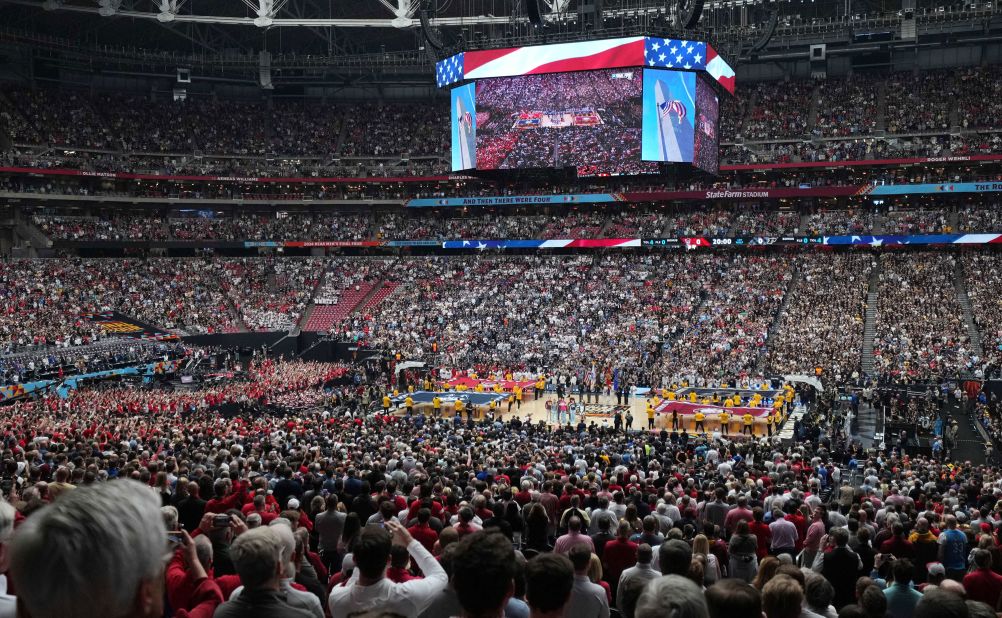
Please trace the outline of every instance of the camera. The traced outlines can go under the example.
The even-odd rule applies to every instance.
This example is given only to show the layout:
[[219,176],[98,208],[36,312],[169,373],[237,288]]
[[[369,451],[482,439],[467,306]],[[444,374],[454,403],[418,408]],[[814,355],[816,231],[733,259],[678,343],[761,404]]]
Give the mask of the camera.
[[223,514],[218,514],[213,516],[212,523],[213,528],[225,528],[231,526],[231,520],[229,515]]

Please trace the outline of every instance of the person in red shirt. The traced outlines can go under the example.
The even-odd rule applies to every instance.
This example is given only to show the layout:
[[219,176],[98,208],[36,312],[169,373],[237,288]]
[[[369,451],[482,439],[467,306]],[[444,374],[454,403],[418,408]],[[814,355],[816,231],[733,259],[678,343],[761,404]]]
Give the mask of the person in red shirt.
[[795,509],[788,514],[783,518],[791,522],[797,527],[798,536],[795,549],[798,552],[803,549],[803,541],[807,533],[808,522],[804,515],[799,510]]
[[915,545],[905,538],[904,527],[899,523],[894,523],[892,527],[892,537],[881,544],[880,548],[880,552],[886,554],[892,554],[898,559],[906,558],[913,561],[916,557]]
[[252,513],[256,513],[261,517],[262,525],[266,526],[280,515],[279,514],[276,503],[274,506],[268,504],[266,500],[267,496],[263,494],[259,494],[254,496],[253,500],[241,509],[245,517]]
[[996,608],[1002,595],[1002,576],[992,571],[992,559],[990,550],[979,549],[974,552],[974,563],[976,568],[965,576],[962,583],[967,593],[967,599],[975,601],[979,601],[989,604],[992,608]]
[[391,547],[390,564],[386,571],[386,578],[391,581],[400,584],[416,579],[421,579],[410,573],[407,568],[410,561],[410,556],[406,547],[393,544]]
[[760,506],[752,510],[753,520],[749,525],[749,531],[757,538],[757,546],[756,555],[760,561],[769,555],[769,550],[771,543],[771,534],[769,525],[764,522],[764,511]]
[[728,534],[733,534],[738,521],[744,520],[750,523],[753,519],[753,514],[751,510],[747,508],[747,498],[744,496],[740,496],[737,501],[737,506],[729,511],[726,516],[724,522],[724,526]]
[[617,533],[617,538],[606,543],[603,552],[603,565],[604,578],[610,585],[613,598],[615,598],[620,577],[624,570],[636,565],[639,545],[629,540],[632,532],[629,522],[621,521]]
[[224,513],[231,509],[240,509],[246,501],[247,493],[247,483],[242,481],[237,481],[235,486],[230,479],[222,478],[216,480],[213,486],[215,497],[207,502],[205,508],[205,513]]
[[417,518],[417,523],[408,528],[408,531],[414,539],[419,541],[429,552],[432,552],[439,535],[435,530],[430,527],[429,523],[431,516],[431,511],[427,508],[423,508],[418,511]]
[[165,591],[170,606],[178,611],[194,608],[204,601],[204,596],[214,597],[213,587],[221,593],[217,605],[230,595],[241,583],[237,574],[214,577],[212,567],[213,549],[210,541],[203,535],[193,539],[181,530],[182,544],[168,564],[165,575]]

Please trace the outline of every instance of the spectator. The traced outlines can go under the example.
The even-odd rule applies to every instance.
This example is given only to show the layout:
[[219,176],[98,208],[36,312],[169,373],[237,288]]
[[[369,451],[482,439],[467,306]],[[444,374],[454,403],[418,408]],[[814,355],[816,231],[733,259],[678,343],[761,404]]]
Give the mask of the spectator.
[[[413,539],[404,527],[395,520],[386,521],[386,528],[365,528],[354,548],[353,557],[355,568],[352,577],[344,587],[335,587],[330,593],[329,606],[332,616],[346,616],[354,612],[377,608],[415,616],[428,607],[432,600],[447,584],[447,577],[444,570],[434,558],[420,543]],[[391,543],[396,543],[407,548],[424,577],[401,584],[396,584],[385,578]]]
[[542,554],[528,561],[526,571],[527,588],[526,599],[530,609],[532,618],[558,618],[564,615],[564,610],[571,597],[575,577],[574,568],[570,560],[562,554]]
[[672,574],[664,576],[649,583],[636,603],[635,618],[656,618],[664,616],[671,616],[675,618],[708,618],[709,614],[706,601],[702,592],[698,586],[684,577]]
[[[163,612],[163,589],[165,541],[165,528],[159,511],[161,504],[155,493],[135,482],[118,481],[73,490],[39,511],[20,527],[10,546],[10,570],[21,611],[30,615],[119,616],[160,617]],[[207,599],[207,605],[219,602]]]

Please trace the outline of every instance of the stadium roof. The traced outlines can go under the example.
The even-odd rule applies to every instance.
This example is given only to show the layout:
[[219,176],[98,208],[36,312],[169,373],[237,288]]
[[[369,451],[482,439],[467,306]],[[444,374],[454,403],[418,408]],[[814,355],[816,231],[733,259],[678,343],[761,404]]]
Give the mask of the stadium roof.
[[[915,44],[900,37],[904,13],[900,0],[788,0],[713,0],[707,3],[696,30],[681,31],[674,22],[674,3],[663,0],[603,0],[601,18],[591,12],[596,0],[539,0],[548,28],[535,28],[527,19],[526,0],[425,0],[354,0],[6,0],[0,4],[0,44],[86,71],[132,63],[159,63],[159,70],[188,65],[195,71],[239,65],[244,73],[255,71],[261,50],[271,53],[273,68],[311,66],[328,68],[345,75],[353,73],[406,74],[429,76],[434,59],[462,49],[519,45],[585,38],[642,34],[687,35],[711,41],[723,55],[738,65],[760,39],[772,13],[778,17],[775,34],[763,52],[795,50],[806,59],[807,46],[815,41],[849,49],[862,33],[888,34],[893,43]],[[932,0],[919,0],[915,8],[919,36],[930,43],[937,37],[971,33],[994,40],[1001,37],[1002,23],[992,2],[943,3]],[[425,5],[442,49],[427,43],[419,17]]]

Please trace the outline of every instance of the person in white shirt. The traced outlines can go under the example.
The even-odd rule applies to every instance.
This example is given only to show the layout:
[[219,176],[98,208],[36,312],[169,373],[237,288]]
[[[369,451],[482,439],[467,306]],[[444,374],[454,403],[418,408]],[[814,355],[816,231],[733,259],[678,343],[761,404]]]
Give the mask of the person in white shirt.
[[581,618],[609,618],[610,611],[605,590],[600,586],[591,582],[587,574],[592,553],[590,548],[582,543],[573,547],[568,555],[574,567],[575,573],[573,586],[570,597],[563,614],[568,617]]
[[[446,586],[448,582],[447,574],[435,558],[395,520],[385,522],[385,527],[366,527],[355,544],[353,556],[356,567],[351,578],[344,587],[335,587],[331,592],[328,601],[332,618],[344,618],[350,614],[375,609],[411,617],[419,615]],[[407,547],[411,557],[424,574],[423,578],[397,584],[385,578],[385,571],[392,543]]]

